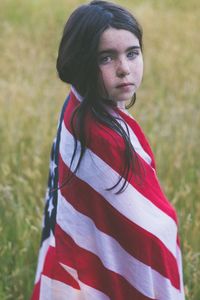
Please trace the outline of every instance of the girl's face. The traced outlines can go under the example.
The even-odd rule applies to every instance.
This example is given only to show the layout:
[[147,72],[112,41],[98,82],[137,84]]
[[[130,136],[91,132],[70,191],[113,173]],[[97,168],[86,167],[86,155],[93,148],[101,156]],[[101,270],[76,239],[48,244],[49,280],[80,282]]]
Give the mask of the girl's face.
[[141,82],[143,74],[143,59],[141,50],[138,39],[132,32],[121,29],[109,28],[103,32],[100,39],[98,51],[98,63],[100,70],[100,88],[103,95],[116,102],[130,100]]

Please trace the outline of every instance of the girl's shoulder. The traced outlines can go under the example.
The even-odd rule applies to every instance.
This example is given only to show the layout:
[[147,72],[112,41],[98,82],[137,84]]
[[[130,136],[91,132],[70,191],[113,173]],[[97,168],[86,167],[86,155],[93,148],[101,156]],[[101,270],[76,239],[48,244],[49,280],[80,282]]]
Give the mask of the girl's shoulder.
[[97,119],[92,111],[88,111],[86,118],[86,129],[85,127],[86,134],[88,138],[88,146],[95,143],[101,147],[104,146],[105,150],[109,148],[117,148],[118,150],[124,148],[124,145],[122,137],[114,129],[109,127],[105,124],[101,122]]

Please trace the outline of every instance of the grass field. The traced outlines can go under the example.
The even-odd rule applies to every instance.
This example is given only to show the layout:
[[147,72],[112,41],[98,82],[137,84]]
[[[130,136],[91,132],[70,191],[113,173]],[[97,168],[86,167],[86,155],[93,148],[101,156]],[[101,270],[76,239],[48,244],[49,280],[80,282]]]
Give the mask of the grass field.
[[[43,207],[48,168],[48,163],[51,143],[55,134],[59,112],[69,87],[59,81],[56,74],[55,65],[58,45],[66,18],[73,9],[84,1],[72,0],[0,0],[0,64],[1,68],[0,87],[0,158],[0,231],[1,235],[0,248],[0,300],[17,300],[28,299],[32,290],[40,238]],[[175,206],[179,217],[181,241],[183,253],[185,291],[188,300],[200,300],[200,294],[200,179],[200,140],[199,136],[200,124],[200,102],[199,97],[200,75],[199,59],[200,47],[200,7],[199,0],[122,0],[117,2],[129,8],[139,18],[144,30],[144,48],[145,70],[143,83],[137,95],[137,102],[131,112],[139,122],[148,136],[156,157],[158,174],[167,196]]]

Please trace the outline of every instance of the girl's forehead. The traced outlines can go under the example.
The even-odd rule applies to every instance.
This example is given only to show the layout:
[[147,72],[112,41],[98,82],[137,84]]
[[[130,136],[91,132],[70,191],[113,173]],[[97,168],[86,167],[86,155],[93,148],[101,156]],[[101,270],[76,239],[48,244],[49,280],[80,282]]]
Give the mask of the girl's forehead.
[[137,46],[139,46],[139,41],[137,37],[131,32],[127,30],[122,29],[108,28],[102,34],[100,38],[99,45],[99,51],[102,51],[106,49],[120,49],[132,47]]

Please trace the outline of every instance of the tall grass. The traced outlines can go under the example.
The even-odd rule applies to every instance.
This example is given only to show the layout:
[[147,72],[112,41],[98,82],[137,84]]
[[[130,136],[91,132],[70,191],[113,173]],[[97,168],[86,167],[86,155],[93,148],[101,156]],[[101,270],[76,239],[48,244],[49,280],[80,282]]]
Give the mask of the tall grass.
[[[0,231],[1,235],[0,248],[0,299],[4,300],[19,299],[28,299],[32,290],[40,238],[45,189],[47,180],[50,146],[56,131],[56,125],[60,109],[69,88],[58,80],[55,69],[57,49],[65,20],[69,14],[81,1],[29,0],[2,0],[0,4],[0,63],[1,67],[0,90],[0,159]],[[198,14],[199,0],[182,1],[154,0],[122,0],[117,2],[129,8],[133,11],[143,25],[144,31],[144,45],[145,71],[143,83],[137,95],[137,102],[132,112],[138,120],[149,138],[156,158],[159,177],[168,197],[176,207],[179,216],[181,240],[183,253],[185,289],[188,300],[200,300],[200,288],[199,284],[200,272],[200,161],[199,157],[200,141],[199,137],[200,121],[199,81],[200,75],[199,61],[200,45],[200,19]]]

